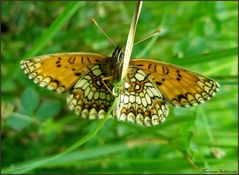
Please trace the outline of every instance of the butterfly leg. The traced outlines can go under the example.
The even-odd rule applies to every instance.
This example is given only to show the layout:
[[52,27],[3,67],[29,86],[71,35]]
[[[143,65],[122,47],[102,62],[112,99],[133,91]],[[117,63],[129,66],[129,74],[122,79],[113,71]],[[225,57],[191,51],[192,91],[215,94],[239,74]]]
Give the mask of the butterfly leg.
[[103,84],[110,93],[113,94],[112,90],[108,87],[110,86],[107,86],[107,82],[106,84],[105,81],[110,80],[112,80],[113,76],[108,76],[110,77],[105,77],[101,79],[101,80]]
[[113,82],[114,86],[115,87],[111,90],[105,81],[110,80],[114,79],[113,78],[113,76],[111,76],[107,77],[102,78],[102,80],[101,80],[103,84],[112,95],[116,97],[120,94],[118,94],[119,92],[119,88],[123,85],[125,81],[119,82],[114,84]]

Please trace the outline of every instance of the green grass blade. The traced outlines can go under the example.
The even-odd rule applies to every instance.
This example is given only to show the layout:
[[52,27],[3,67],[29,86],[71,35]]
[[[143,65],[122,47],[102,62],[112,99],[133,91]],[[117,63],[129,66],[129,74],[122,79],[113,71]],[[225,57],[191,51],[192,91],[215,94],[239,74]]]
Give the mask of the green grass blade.
[[72,16],[76,13],[82,3],[78,2],[70,2],[64,9],[64,10],[61,15],[57,17],[57,18],[51,25],[44,33],[34,44],[32,48],[28,53],[23,56],[24,58],[36,55],[37,54],[42,50],[47,43],[54,35],[58,33],[61,28],[70,18]]
[[182,59],[173,59],[167,60],[171,63],[175,64],[182,65],[186,66],[191,65],[206,63],[214,61],[229,60],[227,59],[233,56],[237,56],[238,54],[238,48],[229,48],[231,49],[227,49],[214,52],[206,54],[194,56],[185,57]]
[[63,152],[54,156],[44,159],[29,163],[30,162],[25,163],[21,165],[4,169],[3,170],[3,174],[19,174],[29,172],[29,171],[42,166],[63,156],[70,152],[71,152],[76,149],[80,146],[86,142],[91,138],[96,135],[103,126],[107,120],[112,111],[116,104],[117,100],[117,98],[116,97],[106,115],[104,117],[94,129],[89,133],[85,136],[70,147]]

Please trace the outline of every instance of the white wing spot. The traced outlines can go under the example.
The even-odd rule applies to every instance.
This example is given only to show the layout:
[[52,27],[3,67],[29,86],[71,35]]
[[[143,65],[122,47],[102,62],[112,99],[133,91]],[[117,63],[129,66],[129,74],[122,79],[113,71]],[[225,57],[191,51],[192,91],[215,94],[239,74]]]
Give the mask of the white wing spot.
[[129,98],[126,94],[124,97],[124,102],[126,105],[129,101]]
[[100,76],[102,73],[100,69],[96,69],[92,71],[95,76]]
[[135,88],[135,90],[138,90],[140,88],[139,85],[136,85]]
[[125,84],[125,88],[127,89],[130,88],[130,85],[127,81]]
[[77,87],[82,87],[87,81],[84,79],[80,80],[75,84],[75,88],[76,87],[79,88]]
[[145,76],[140,73],[136,73],[135,76],[136,79],[140,81],[143,81],[145,78]]
[[95,92],[94,97],[94,98],[96,101],[99,97],[99,92]]
[[94,94],[93,91],[90,91],[89,96],[88,94],[88,99],[91,100],[92,100]]
[[130,103],[134,103],[135,101],[135,96],[131,95],[130,96]]
[[140,105],[141,103],[141,98],[138,96],[136,96],[136,103]]

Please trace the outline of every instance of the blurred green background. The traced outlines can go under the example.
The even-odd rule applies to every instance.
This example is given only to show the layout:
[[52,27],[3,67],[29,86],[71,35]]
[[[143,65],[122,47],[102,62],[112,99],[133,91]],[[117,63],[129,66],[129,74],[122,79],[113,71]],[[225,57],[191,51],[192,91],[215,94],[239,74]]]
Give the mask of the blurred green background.
[[110,56],[115,48],[99,31],[90,19],[95,18],[101,26],[116,43],[124,47],[136,2],[8,2],[4,1],[1,7],[2,16],[1,25],[1,68],[2,82],[1,86],[2,144],[2,159],[1,164],[4,173],[126,173],[200,173],[204,170],[217,172],[222,171],[234,173],[238,173],[238,106],[237,102],[238,88],[238,47],[238,2],[144,2],[136,33],[136,42],[158,29],[162,30],[159,35],[135,46],[133,50],[133,57],[143,57],[161,60],[177,64],[211,77],[220,83],[221,87],[219,92],[213,99],[199,107],[189,108],[170,108],[169,116],[165,123],[155,127],[147,128],[130,123],[108,120],[99,132],[76,150],[64,156],[60,156],[55,160],[40,164],[38,160],[45,160],[50,156],[59,154],[81,139],[99,125],[99,120],[90,121],[82,119],[69,111],[65,100],[66,94],[59,95],[39,87],[26,77],[20,69],[19,62],[23,59],[33,56],[51,53],[80,51],[101,53]]

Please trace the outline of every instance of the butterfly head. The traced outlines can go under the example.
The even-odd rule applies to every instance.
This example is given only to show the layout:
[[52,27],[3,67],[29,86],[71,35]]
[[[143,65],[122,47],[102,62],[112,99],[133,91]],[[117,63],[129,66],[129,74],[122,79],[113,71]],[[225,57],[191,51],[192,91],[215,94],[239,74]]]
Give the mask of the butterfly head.
[[117,65],[123,63],[124,53],[122,50],[122,47],[121,49],[118,45],[112,55],[113,62],[117,64]]

